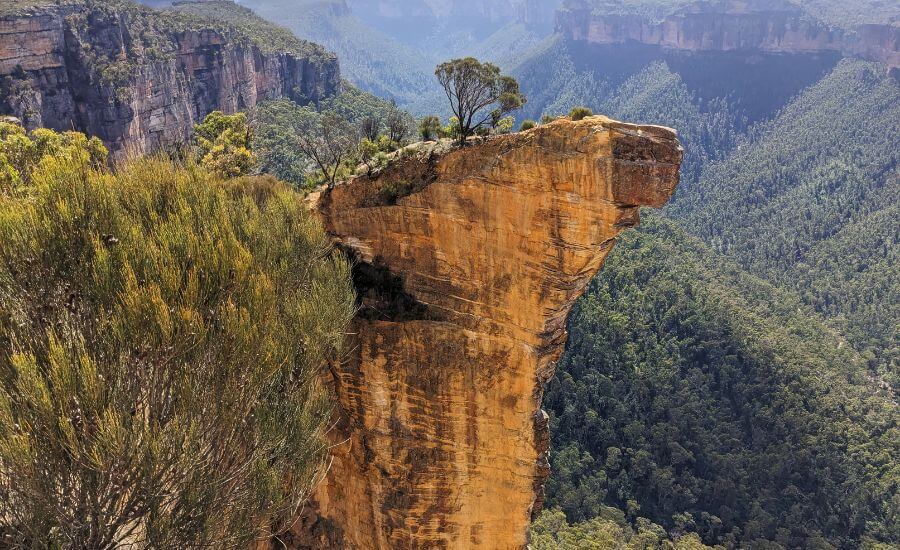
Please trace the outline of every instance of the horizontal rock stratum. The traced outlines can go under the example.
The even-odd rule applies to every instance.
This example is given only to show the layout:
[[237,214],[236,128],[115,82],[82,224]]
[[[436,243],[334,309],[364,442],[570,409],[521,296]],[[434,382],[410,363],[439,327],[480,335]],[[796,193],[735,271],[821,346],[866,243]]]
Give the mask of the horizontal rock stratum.
[[332,466],[294,532],[291,547],[367,549],[444,548],[519,549],[525,547],[528,524],[541,505],[549,439],[546,415],[539,409],[543,390],[564,347],[567,315],[613,246],[617,233],[638,223],[639,206],[663,206],[677,185],[682,152],[673,129],[625,124],[598,116],[576,122],[564,119],[522,133],[492,138],[481,144],[443,152],[438,144],[420,144],[403,151],[387,169],[372,177],[360,177],[309,197],[339,247],[358,262],[353,273],[361,308],[350,329],[350,352],[345,362],[333,366],[329,377],[338,401]]

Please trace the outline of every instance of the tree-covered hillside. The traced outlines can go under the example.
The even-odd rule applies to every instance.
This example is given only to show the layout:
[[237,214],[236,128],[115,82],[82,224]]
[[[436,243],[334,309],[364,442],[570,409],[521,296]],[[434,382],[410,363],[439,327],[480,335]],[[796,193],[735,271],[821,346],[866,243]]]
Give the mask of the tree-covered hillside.
[[838,327],[896,384],[900,380],[897,320],[900,316],[900,226],[897,222],[897,197],[900,192],[900,84],[877,65],[858,61],[845,61],[824,79],[799,95],[774,120],[756,126],[747,139],[723,161],[707,165],[697,185],[680,195],[668,211],[685,227],[756,275],[793,289]]
[[900,544],[898,460],[900,456],[900,410],[888,394],[872,382],[863,357],[794,295],[745,273],[738,265],[718,255],[662,217],[650,216],[642,229],[625,235],[571,316],[569,346],[544,401],[551,417],[553,475],[548,486],[548,504],[562,508],[573,522],[597,517],[608,504],[622,509],[632,521],[644,516],[674,533],[698,532],[706,543],[755,548],[850,548],[867,539]]

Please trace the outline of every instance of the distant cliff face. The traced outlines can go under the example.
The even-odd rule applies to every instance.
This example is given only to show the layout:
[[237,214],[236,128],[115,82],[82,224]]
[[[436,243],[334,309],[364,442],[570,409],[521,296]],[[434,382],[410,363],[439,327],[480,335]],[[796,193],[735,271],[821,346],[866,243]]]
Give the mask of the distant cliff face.
[[375,178],[358,178],[311,197],[311,202],[339,246],[358,262],[353,276],[362,307],[349,330],[351,355],[329,374],[338,402],[332,466],[288,545],[294,548],[388,549],[409,548],[450,548],[523,549],[530,518],[539,510],[548,469],[548,419],[540,409],[541,394],[565,343],[567,314],[612,248],[617,233],[638,223],[639,205],[662,206],[675,190],[682,153],[674,132],[663,127],[628,125],[597,116],[576,122],[562,120],[522,133],[494,138],[480,145],[441,154],[425,147],[403,156]]
[[219,25],[155,25],[149,9],[136,7],[130,10],[100,9],[99,4],[77,3],[33,9],[26,13],[0,15],[0,111],[20,117],[28,127],[42,126],[62,130],[73,128],[102,138],[114,153],[121,154],[126,150],[142,154],[187,141],[194,125],[213,109],[230,112],[254,106],[263,99],[290,97],[303,102],[333,95],[341,86],[337,58],[310,44],[308,54],[267,51],[247,40],[236,41]]
[[775,53],[809,53],[834,51],[882,62],[893,68],[900,67],[900,27],[888,25],[864,25],[853,31],[832,28],[812,18],[790,3],[779,0],[757,2],[732,0],[718,3],[695,2],[659,20],[645,16],[605,12],[591,8],[588,2],[571,1],[557,13],[557,30],[573,40],[582,40],[597,44],[636,42],[670,49],[692,51],[757,51]]

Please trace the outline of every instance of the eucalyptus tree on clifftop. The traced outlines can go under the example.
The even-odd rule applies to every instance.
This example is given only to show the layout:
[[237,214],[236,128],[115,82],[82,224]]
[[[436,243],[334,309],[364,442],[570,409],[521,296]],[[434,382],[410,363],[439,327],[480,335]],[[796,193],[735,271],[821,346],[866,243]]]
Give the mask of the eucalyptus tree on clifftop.
[[520,91],[518,83],[513,77],[502,75],[499,67],[490,63],[483,63],[472,57],[452,60],[438,65],[435,73],[450,103],[451,109],[457,121],[460,146],[464,145],[467,138],[490,122],[493,126],[507,114],[522,107],[528,101]]

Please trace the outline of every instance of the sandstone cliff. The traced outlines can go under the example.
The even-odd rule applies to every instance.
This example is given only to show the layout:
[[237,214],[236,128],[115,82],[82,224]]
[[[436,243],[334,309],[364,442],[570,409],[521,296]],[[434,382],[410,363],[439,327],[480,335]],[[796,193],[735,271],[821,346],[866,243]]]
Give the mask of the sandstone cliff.
[[557,13],[557,31],[574,40],[582,40],[598,44],[611,44],[634,42],[675,50],[694,51],[753,51],[773,53],[801,53],[838,52],[884,63],[891,68],[900,68],[900,26],[886,24],[868,24],[849,30],[829,26],[805,13],[795,5],[784,0],[762,0],[755,2],[744,0],[729,0],[721,2],[695,2],[661,18],[594,9],[585,0],[573,0]]
[[338,400],[332,467],[289,543],[294,548],[400,549],[409,548],[521,549],[525,544],[530,517],[540,509],[543,483],[549,472],[547,416],[539,409],[543,389],[565,344],[567,314],[611,249],[617,233],[638,223],[638,206],[662,206],[675,190],[682,153],[674,132],[666,128],[619,123],[601,116],[578,121],[562,120],[522,133],[493,138],[482,144],[444,153],[428,145],[407,150],[387,169],[373,178],[361,177],[310,197],[312,204],[338,245],[357,261],[354,276],[361,309],[349,331],[352,350],[345,363],[334,366],[329,378]]
[[102,138],[115,154],[127,150],[142,154],[187,141],[194,125],[212,110],[234,111],[254,106],[260,100],[287,96],[303,103],[336,94],[341,83],[337,59],[314,44],[282,39],[273,46],[254,39],[228,25],[172,12],[161,13],[126,2],[87,0],[46,4],[23,11],[0,11],[0,112],[19,116],[29,128],[41,126],[62,130],[75,129]]

